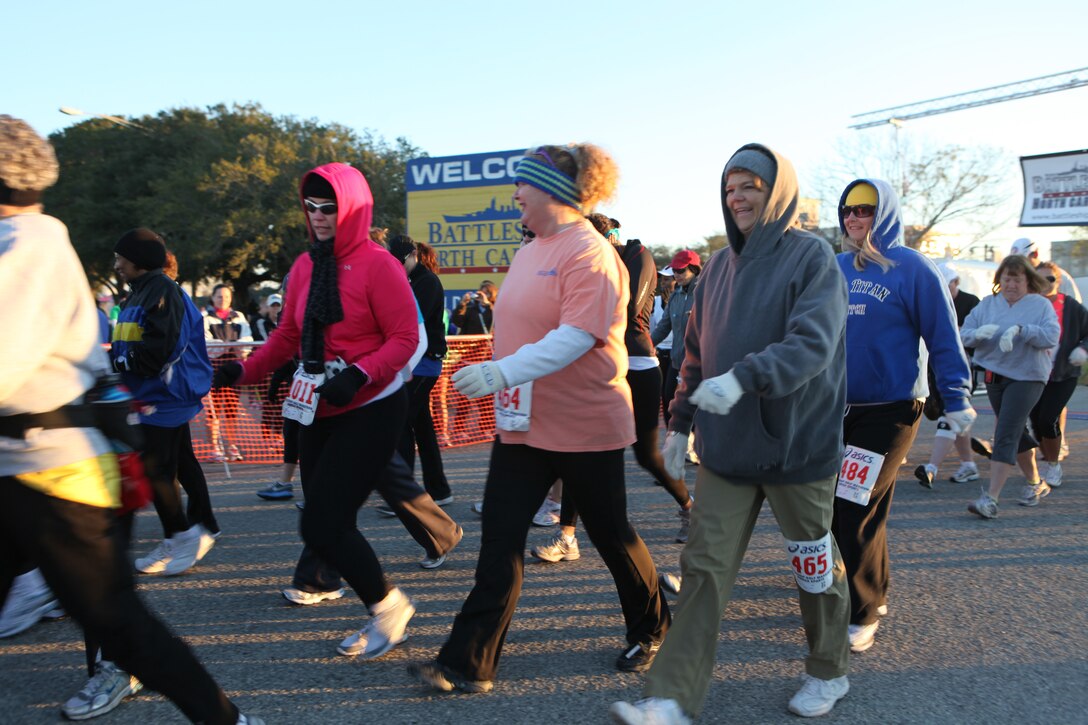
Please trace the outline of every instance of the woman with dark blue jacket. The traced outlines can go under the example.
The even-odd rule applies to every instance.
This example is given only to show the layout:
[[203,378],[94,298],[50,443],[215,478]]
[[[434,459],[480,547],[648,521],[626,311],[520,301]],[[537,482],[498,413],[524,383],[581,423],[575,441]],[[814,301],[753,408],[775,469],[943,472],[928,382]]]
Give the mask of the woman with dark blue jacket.
[[878,616],[886,610],[889,570],[886,527],[898,468],[916,436],[927,388],[926,356],[919,344],[928,349],[948,423],[957,432],[966,432],[976,415],[969,402],[970,373],[949,295],[935,265],[921,254],[903,245],[899,200],[890,185],[881,180],[858,179],[847,186],[840,199],[839,218],[845,252],[837,257],[848,287],[849,303],[846,331],[847,357],[847,412],[844,422],[845,455],[836,492],[833,531],[845,562],[851,595],[850,644],[855,653],[870,648],[879,623]]

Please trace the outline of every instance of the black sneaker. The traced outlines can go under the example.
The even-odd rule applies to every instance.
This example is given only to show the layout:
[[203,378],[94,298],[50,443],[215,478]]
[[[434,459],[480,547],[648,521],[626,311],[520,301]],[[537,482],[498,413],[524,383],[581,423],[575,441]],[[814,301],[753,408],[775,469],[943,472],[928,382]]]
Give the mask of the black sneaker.
[[472,680],[462,676],[437,661],[437,659],[427,663],[411,664],[407,668],[409,675],[416,679],[424,685],[442,692],[449,692],[455,689],[468,693],[489,693],[493,687],[492,681]]
[[992,449],[987,442],[977,438],[972,437],[970,441],[971,447],[973,452],[988,459],[992,459]]
[[646,672],[652,664],[660,647],[660,642],[647,642],[629,646],[616,660],[616,666],[618,670],[626,672]]
[[926,465],[919,465],[914,472],[915,477],[916,477],[921,485],[928,489],[933,489],[934,473],[929,471]]

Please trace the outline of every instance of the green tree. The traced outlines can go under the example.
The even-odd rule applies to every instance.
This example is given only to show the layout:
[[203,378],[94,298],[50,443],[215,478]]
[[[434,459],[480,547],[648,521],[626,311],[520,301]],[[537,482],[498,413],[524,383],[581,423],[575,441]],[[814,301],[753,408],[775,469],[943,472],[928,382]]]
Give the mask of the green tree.
[[96,118],[52,134],[61,167],[61,178],[45,199],[51,213],[66,222],[92,282],[116,286],[112,270],[112,247],[124,230],[141,225],[160,231],[179,259],[179,279],[196,282],[219,277],[236,287],[240,305],[246,301],[245,291],[266,280],[280,280],[305,247],[306,231],[298,200],[298,180],[306,170],[334,160],[352,164],[366,175],[375,197],[375,225],[403,228],[406,220],[404,182],[406,160],[423,154],[402,137],[392,144],[368,132],[360,135],[342,125],[274,116],[255,104],[172,109],[133,120],[139,128],[123,127]]

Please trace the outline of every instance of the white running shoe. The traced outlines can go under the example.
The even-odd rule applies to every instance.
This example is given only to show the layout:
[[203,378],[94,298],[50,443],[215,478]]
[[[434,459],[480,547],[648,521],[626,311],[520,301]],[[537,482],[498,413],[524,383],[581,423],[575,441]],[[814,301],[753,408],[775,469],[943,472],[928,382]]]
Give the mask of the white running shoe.
[[167,564],[172,558],[170,539],[166,539],[159,544],[150,552],[145,556],[136,559],[134,563],[136,569],[141,572],[147,574],[154,574],[163,572]]
[[977,515],[985,519],[992,519],[998,517],[998,501],[988,494],[987,492],[983,491],[978,499],[968,505],[968,511]]
[[463,537],[463,531],[462,527],[458,526],[456,540],[447,552],[435,558],[426,557],[420,561],[420,566],[425,569],[436,569],[442,566],[445,562],[450,552],[459,544]]
[[63,705],[62,712],[68,720],[84,720],[108,713],[118,707],[125,698],[138,692],[143,688],[142,683],[135,677],[128,674],[109,661],[101,661],[96,664],[94,676],[90,678],[81,690]]
[[848,625],[848,632],[851,651],[857,653],[862,652],[868,649],[873,645],[876,632],[879,626],[879,621],[866,625]]
[[1027,483],[1023,486],[1018,502],[1021,506],[1034,507],[1039,505],[1041,499],[1050,493],[1051,488],[1044,480],[1034,484]]
[[215,545],[219,534],[213,534],[202,525],[198,525],[200,533],[199,544],[196,561],[201,561]]
[[620,725],[690,725],[691,719],[686,716],[676,700],[661,698],[647,698],[632,704],[625,702],[614,702],[609,711],[612,721]]
[[958,469],[949,479],[952,483],[962,483],[979,480],[980,476],[977,464],[971,461],[961,463]]
[[0,613],[0,638],[11,637],[32,627],[60,605],[37,568],[16,577],[10,586],[8,596]]
[[177,533],[169,539],[171,559],[165,564],[162,573],[166,576],[175,576],[183,573],[192,567],[197,562],[202,543],[202,533],[206,533],[202,525],[196,524],[185,531]]
[[849,693],[849,683],[846,675],[829,680],[818,679],[807,674],[802,675],[803,684],[801,688],[791,699],[789,703],[789,710],[795,714],[804,717],[816,717],[829,713],[837,702]]
[[573,561],[580,558],[580,552],[576,537],[572,535],[569,539],[559,530],[548,543],[544,545],[533,547],[530,553],[534,557],[540,560],[548,562]]
[[393,588],[385,598],[370,609],[371,619],[364,628],[344,639],[337,648],[338,653],[347,656],[359,656],[364,659],[371,659],[381,656],[407,639],[406,626],[416,611],[412,601],[397,588]]
[[1055,463],[1049,465],[1045,473],[1044,480],[1051,488],[1056,488],[1061,486],[1062,480],[1062,467],[1061,463]]
[[537,511],[532,520],[533,525],[541,527],[553,526],[559,523],[561,506],[561,502],[556,502],[551,499],[546,497]]
[[337,590],[325,592],[307,592],[293,587],[289,587],[282,590],[283,597],[293,604],[302,605],[312,605],[317,604],[323,601],[340,599],[344,594],[345,590],[342,588]]

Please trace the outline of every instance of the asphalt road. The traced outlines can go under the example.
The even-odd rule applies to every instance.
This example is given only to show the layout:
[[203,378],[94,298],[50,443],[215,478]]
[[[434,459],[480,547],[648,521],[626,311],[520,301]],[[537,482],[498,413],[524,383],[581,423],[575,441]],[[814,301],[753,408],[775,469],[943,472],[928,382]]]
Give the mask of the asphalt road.
[[[520,605],[508,637],[496,690],[489,695],[437,695],[420,689],[405,673],[406,664],[435,656],[471,584],[479,538],[479,520],[468,507],[481,497],[489,449],[480,446],[446,452],[446,465],[457,500],[448,510],[465,528],[465,539],[443,568],[429,572],[417,566],[422,554],[395,520],[380,518],[370,504],[359,513],[360,526],[374,544],[391,579],[415,600],[418,608],[406,643],[378,661],[363,662],[336,655],[335,644],[365,621],[364,606],[352,596],[310,607],[290,606],[281,596],[299,550],[296,508],[289,502],[263,502],[253,492],[277,473],[272,466],[235,466],[230,480],[219,467],[209,468],[214,503],[225,534],[206,560],[181,578],[142,577],[139,585],[146,600],[194,649],[242,710],[262,716],[270,723],[605,723],[610,702],[640,697],[641,675],[617,673],[612,663],[624,644],[619,608],[609,574],[583,534],[581,560],[562,564],[529,564]],[[997,520],[985,522],[965,512],[978,486],[946,482],[957,463],[948,462],[934,491],[919,486],[910,472],[928,458],[934,427],[925,421],[907,465],[901,469],[890,526],[893,580],[890,604],[873,649],[851,659],[851,692],[825,720],[840,723],[1088,723],[1088,420],[1070,419],[1064,485],[1034,509],[1014,504],[1021,479],[1012,478]],[[714,678],[701,723],[797,723],[785,708],[802,669],[805,645],[794,586],[775,523],[765,506],[722,625]],[[60,720],[59,705],[85,682],[81,634],[73,621],[46,622],[0,643],[0,723],[39,723]],[[628,457],[629,511],[661,570],[676,570],[680,548],[672,539],[678,524],[674,504]],[[100,720],[118,725],[184,721],[179,712],[159,695],[143,692]],[[139,516],[133,556],[149,551],[162,533],[152,512]],[[1070,410],[1088,412],[1088,388],[1079,388]],[[989,435],[994,417],[982,414],[976,430]],[[530,544],[545,541],[551,530],[533,529]]]

